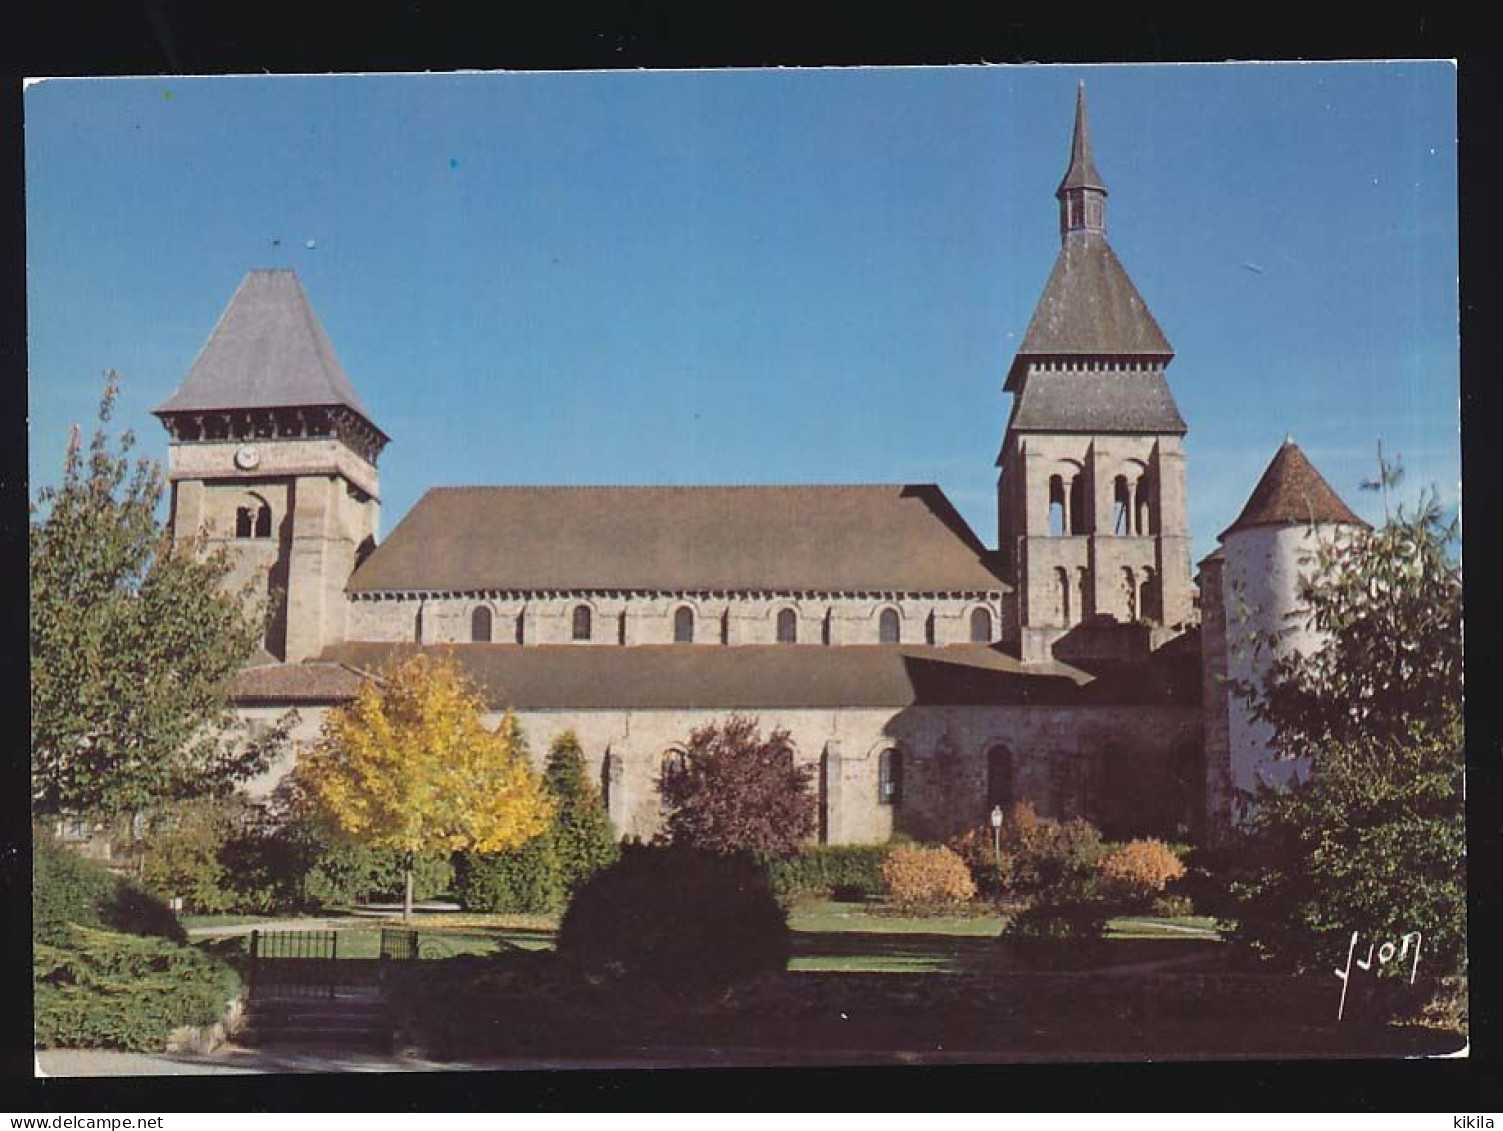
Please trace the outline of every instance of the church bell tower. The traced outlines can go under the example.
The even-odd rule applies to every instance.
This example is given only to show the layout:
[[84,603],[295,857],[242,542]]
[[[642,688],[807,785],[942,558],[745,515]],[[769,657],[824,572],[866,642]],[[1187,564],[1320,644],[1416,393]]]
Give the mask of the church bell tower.
[[1050,660],[1060,646],[1093,647],[1112,636],[1111,626],[1136,625],[1152,646],[1194,618],[1183,441],[1186,430],[1164,373],[1174,352],[1106,239],[1106,186],[1093,160],[1083,82],[1078,89],[1069,165],[1057,189],[1061,250],[1003,387],[1015,397],[998,460],[999,551],[1016,593],[1023,660]]
[[345,585],[358,562],[374,545],[379,523],[377,459],[388,440],[355,393],[293,270],[253,270],[245,277],[177,392],[154,411],[168,431],[172,531],[179,540],[202,534],[209,548],[227,548],[233,567],[227,583],[236,590],[248,582],[273,601],[263,648],[273,659],[296,663],[345,638]]

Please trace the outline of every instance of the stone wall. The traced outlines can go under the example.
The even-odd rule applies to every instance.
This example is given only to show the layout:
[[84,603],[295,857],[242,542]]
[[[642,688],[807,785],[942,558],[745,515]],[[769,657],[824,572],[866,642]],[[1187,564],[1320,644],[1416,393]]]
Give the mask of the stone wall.
[[[808,766],[821,801],[823,838],[832,843],[879,843],[898,831],[922,839],[943,839],[984,822],[997,784],[988,781],[989,752],[1005,748],[1011,756],[1010,798],[1033,801],[1041,815],[1131,821],[1173,836],[1185,803],[1175,777],[1186,745],[1200,741],[1198,708],[1140,707],[1018,707],[989,707],[748,711],[766,731],[779,726],[789,730],[798,764]],[[616,835],[651,837],[662,825],[658,781],[665,756],[683,747],[694,728],[725,718],[728,711],[662,710],[530,710],[518,714],[539,768],[553,739],[568,729],[578,734],[592,779],[603,787]],[[883,803],[878,791],[883,751],[896,751],[901,763],[901,793],[894,804]],[[315,740],[324,708],[303,708],[294,737],[300,744]],[[242,718],[269,721],[281,713],[274,707],[243,708]],[[285,762],[253,784],[262,796],[288,767]],[[485,721],[493,727],[502,717],[495,711]]]
[[[675,621],[680,609],[688,609],[693,619],[693,641],[697,644],[758,645],[778,643],[778,618],[785,609],[794,613],[797,643],[877,644],[881,613],[888,608],[898,613],[902,643],[943,645],[970,642],[972,612],[982,608],[989,614],[991,641],[1001,639],[1002,595],[901,595],[897,596],[667,593],[536,593],[500,595],[398,595],[349,599],[345,629],[349,640],[397,643],[417,640],[421,612],[421,643],[471,642],[474,611],[483,607],[491,612],[492,642],[534,644],[638,645],[675,643]],[[590,639],[574,640],[575,609],[589,610]]]

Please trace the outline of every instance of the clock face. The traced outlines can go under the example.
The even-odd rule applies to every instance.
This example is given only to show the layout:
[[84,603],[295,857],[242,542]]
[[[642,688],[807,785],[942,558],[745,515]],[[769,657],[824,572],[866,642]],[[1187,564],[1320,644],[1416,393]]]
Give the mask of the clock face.
[[237,450],[234,458],[236,466],[244,470],[254,469],[260,463],[260,454],[254,446],[243,446]]

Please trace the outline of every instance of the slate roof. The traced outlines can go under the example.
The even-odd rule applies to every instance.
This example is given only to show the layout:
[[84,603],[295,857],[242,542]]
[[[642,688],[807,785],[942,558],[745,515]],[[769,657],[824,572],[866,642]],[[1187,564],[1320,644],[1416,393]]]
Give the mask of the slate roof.
[[355,695],[367,676],[339,663],[312,662],[295,664],[271,663],[248,667],[237,674],[232,686],[231,697],[236,703],[249,704],[259,703],[324,704],[346,701]]
[[[1174,351],[1102,232],[1081,230],[1067,234],[1017,355],[1019,360],[1031,357],[1095,355],[1171,358]],[[1007,388],[1013,388],[1019,367],[1016,361]]]
[[1038,371],[1028,377],[1014,399],[1008,430],[1019,431],[1110,433],[1161,433],[1184,434],[1189,429],[1178,410],[1162,368],[1138,370],[1098,371]]
[[621,647],[569,645],[460,644],[427,646],[352,642],[326,648],[318,660],[376,673],[392,661],[419,651],[452,656],[481,687],[492,707],[594,709],[899,708],[918,705],[1056,704],[1081,701],[1081,684],[1090,677],[1062,663],[1026,666],[1013,657],[990,646],[796,645],[649,645]]
[[185,412],[343,406],[353,410],[370,422],[371,416],[353,388],[294,271],[287,269],[252,270],[246,275],[178,389],[154,411],[158,415]]
[[574,487],[530,486],[436,488],[429,491],[355,572],[348,585],[349,593],[508,590],[604,590],[920,592],[1006,591],[1009,587],[991,567],[992,556],[936,485],[851,485],[841,486]]
[[1086,108],[1085,85],[1082,80],[1077,89],[1076,111],[1070,164],[1057,190],[1056,196],[1062,196],[1067,189],[1092,188],[1106,194],[1106,188],[1095,165],[1090,143]]
[[1354,513],[1324,479],[1293,440],[1286,440],[1272,459],[1236,521],[1220,535],[1221,540],[1235,532],[1259,526],[1279,525],[1342,524],[1366,527],[1367,523]]

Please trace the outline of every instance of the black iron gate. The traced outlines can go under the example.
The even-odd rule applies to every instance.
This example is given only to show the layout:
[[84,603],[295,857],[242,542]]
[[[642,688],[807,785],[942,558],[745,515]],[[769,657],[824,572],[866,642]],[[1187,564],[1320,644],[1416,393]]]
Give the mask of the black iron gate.
[[336,930],[253,931],[250,937],[250,987],[253,995],[287,997],[333,997],[338,983],[338,934]]

